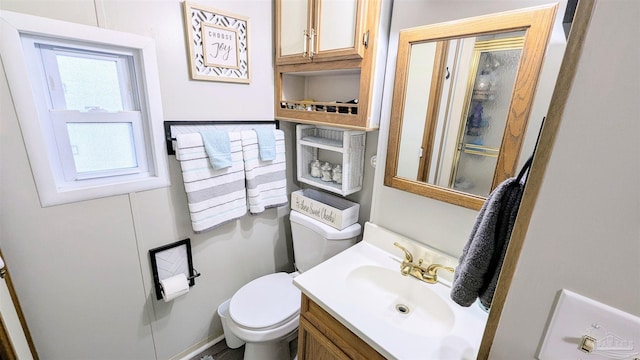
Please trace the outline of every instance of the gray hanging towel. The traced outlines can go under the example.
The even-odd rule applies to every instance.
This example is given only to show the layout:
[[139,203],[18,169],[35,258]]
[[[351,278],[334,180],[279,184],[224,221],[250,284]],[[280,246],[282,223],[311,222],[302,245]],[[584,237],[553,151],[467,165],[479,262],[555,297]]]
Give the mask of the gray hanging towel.
[[468,307],[475,302],[476,298],[480,298],[482,305],[489,309],[491,304],[506,251],[524,189],[524,182],[519,175],[518,178],[510,178],[504,181],[493,190],[481,208],[467,243],[464,248],[455,272],[451,292],[451,299],[462,306]]

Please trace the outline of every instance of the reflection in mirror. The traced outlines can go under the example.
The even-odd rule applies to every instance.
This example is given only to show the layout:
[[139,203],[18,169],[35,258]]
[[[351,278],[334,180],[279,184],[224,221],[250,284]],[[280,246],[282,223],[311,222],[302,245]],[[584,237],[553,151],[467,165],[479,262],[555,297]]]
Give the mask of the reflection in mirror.
[[430,158],[429,154],[423,154],[423,149],[430,150],[433,138],[429,135],[431,128],[428,120],[437,118],[442,90],[444,75],[443,70],[446,64],[447,52],[449,41],[440,42],[429,42],[412,45],[411,53],[411,59],[409,63],[409,74],[407,78],[407,94],[404,105],[405,110],[401,135],[402,141],[399,149],[400,155],[397,172],[398,176],[425,182],[429,162],[420,160]]
[[[528,158],[532,149],[526,149],[521,153],[534,94],[554,15],[548,8],[534,8],[403,30],[400,34],[393,100],[385,185],[394,187],[471,208],[479,209],[484,200],[497,185],[517,172],[516,166],[520,157]],[[540,14],[542,21],[532,24],[531,17],[521,16],[527,12]],[[528,134],[538,135],[535,131]]]
[[[524,37],[509,32],[506,37],[490,39],[486,37],[466,38],[458,41],[462,49],[461,54],[467,55],[460,58],[463,67],[470,62],[469,75],[461,78],[468,78],[461,115],[452,107],[452,120],[448,129],[443,126],[442,140],[435,149],[439,150],[436,158],[431,159],[434,168],[433,175],[425,180],[429,183],[470,193],[481,196],[487,196],[494,185],[494,174],[508,116],[509,105],[516,75]],[[473,49],[468,57],[465,47]],[[506,151],[518,151],[518,149],[506,149]],[[447,138],[447,132],[452,134]]]
[[[491,190],[497,159],[508,114],[509,103],[524,39],[523,31],[466,38],[446,41],[412,44],[401,134],[397,176],[463,191],[481,196],[487,196]],[[458,74],[453,79],[463,79],[450,88],[443,80],[451,78],[451,73]],[[461,101],[453,102],[453,93],[464,94]],[[446,63],[453,63],[454,67],[450,70]],[[438,111],[442,107],[449,112]],[[442,91],[447,97],[441,98]],[[446,51],[451,46],[452,52]]]

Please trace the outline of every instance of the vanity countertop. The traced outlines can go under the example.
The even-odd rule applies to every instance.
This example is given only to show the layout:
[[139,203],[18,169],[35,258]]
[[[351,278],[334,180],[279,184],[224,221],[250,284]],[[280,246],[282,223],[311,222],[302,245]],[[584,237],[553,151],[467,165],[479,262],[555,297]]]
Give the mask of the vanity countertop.
[[446,262],[445,255],[419,253],[418,247],[424,251],[419,243],[396,234],[371,223],[366,223],[363,241],[294,278],[294,284],[306,295],[381,354],[390,359],[475,359],[487,319],[487,313],[475,304],[468,308],[457,305],[449,298],[450,284],[446,279],[434,284],[428,284],[400,274],[401,253],[392,247],[395,241],[408,246],[416,258],[417,252],[428,263],[435,261]]

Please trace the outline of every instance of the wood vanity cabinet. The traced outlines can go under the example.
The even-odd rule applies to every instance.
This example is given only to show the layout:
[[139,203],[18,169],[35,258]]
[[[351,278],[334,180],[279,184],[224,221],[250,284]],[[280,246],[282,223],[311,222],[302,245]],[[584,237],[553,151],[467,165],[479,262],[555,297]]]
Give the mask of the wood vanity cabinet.
[[[387,36],[389,6],[383,4],[382,0],[342,0],[334,1],[312,0],[276,0],[276,11],[275,117],[279,120],[301,123],[320,124],[362,130],[376,130],[379,123],[379,101],[373,101],[382,95],[382,82],[374,84],[374,78],[383,79],[386,56],[386,41],[376,41],[380,33]],[[386,14],[382,23],[381,12]]]
[[303,294],[302,299],[298,340],[298,360],[338,360],[357,359],[365,360],[386,359],[383,356],[348,329],[318,305]]

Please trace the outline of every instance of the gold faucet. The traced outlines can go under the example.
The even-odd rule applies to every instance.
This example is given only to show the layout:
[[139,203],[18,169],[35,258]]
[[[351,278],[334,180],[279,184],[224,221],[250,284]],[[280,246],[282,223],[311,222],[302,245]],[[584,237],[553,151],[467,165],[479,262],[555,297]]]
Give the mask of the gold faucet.
[[401,274],[405,276],[410,275],[422,281],[432,284],[436,283],[438,278],[437,272],[442,269],[454,273],[454,268],[438,264],[431,264],[425,268],[423,265],[423,259],[418,259],[418,264],[414,264],[412,254],[405,248],[395,241],[393,245],[404,251],[405,257],[400,266]]
[[437,275],[437,271],[441,269],[449,272],[454,273],[455,269],[452,267],[450,267],[438,264],[432,264],[427,267],[427,276],[428,276],[432,279],[431,281],[425,280],[426,281],[430,283],[433,283],[437,282],[438,277]]

